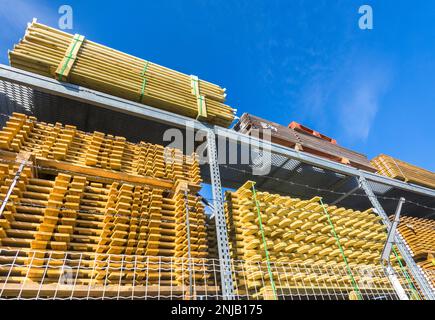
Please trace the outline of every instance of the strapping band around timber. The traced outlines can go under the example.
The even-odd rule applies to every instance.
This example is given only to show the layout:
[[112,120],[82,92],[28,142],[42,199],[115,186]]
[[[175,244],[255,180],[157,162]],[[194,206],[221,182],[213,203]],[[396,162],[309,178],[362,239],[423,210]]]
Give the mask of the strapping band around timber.
[[145,77],[148,68],[149,62],[150,61],[145,61],[144,67],[142,71],[141,75],[143,79],[141,88],[140,101],[142,104],[144,95],[146,84],[146,75]]
[[192,75],[190,76],[191,82],[192,94],[196,97],[197,103],[198,113],[196,117],[197,120],[202,117],[206,118],[208,114],[207,113],[207,107],[206,103],[205,98],[200,92],[199,85],[199,78],[196,76]]
[[62,81],[63,76],[66,69],[70,60],[72,59],[72,53],[73,53],[75,48],[79,42],[83,42],[84,40],[84,36],[83,36],[76,34],[73,39],[74,41],[73,45],[63,65],[59,74],[58,79],[60,81]]
[[351,269],[349,265],[343,249],[341,245],[340,240],[336,232],[333,224],[329,214],[321,198],[320,197],[319,201],[323,209],[323,210],[327,217],[329,225],[330,223],[331,229],[331,230],[335,238],[340,251],[346,266],[347,271],[358,300],[362,300],[362,295],[357,283],[356,282]]
[[399,170],[406,182],[407,180],[408,182],[408,179],[402,170],[399,166],[396,161],[393,157],[390,157],[393,161],[396,166]]
[[277,296],[275,283],[273,278],[273,274],[271,270],[269,254],[266,241],[262,222],[261,215],[260,207],[256,195],[255,183],[253,182],[252,184],[253,198],[256,205],[257,213],[259,222],[259,226],[261,233],[265,252],[267,268],[268,269],[268,273],[270,280],[273,292],[274,298],[276,300],[278,300]]

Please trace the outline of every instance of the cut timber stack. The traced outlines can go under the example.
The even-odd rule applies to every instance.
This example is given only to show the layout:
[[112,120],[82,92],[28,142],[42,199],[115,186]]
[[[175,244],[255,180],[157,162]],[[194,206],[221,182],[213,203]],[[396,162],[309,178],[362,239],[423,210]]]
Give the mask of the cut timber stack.
[[233,130],[250,135],[255,135],[263,139],[265,131],[270,132],[272,142],[278,144],[321,157],[338,162],[349,165],[356,168],[374,172],[376,171],[366,156],[360,153],[339,146],[335,140],[295,123],[291,123],[288,127],[245,113],[235,125]]
[[[184,156],[180,150],[143,142],[136,144],[126,141],[124,137],[116,137],[98,132],[90,134],[77,130],[74,126],[57,123],[53,125],[37,121],[36,118],[14,112],[0,133],[0,150],[11,152],[18,152],[25,151],[33,153],[42,165],[47,166],[53,163],[65,170],[69,170],[71,165],[82,173],[99,174],[103,177],[118,177],[128,179],[134,182],[151,182],[158,183],[162,186],[171,187],[176,180],[188,181],[191,188],[199,188],[201,181],[198,160],[196,155]],[[103,170],[93,170],[92,168],[105,169]]]
[[[181,151],[144,143],[133,144],[120,137],[113,137],[102,134],[85,134],[70,126],[44,124],[21,114],[14,114],[0,134],[1,148],[8,151],[0,151],[0,199],[4,202],[10,189],[12,192],[0,217],[0,284],[7,291],[9,285],[27,282],[43,285],[56,284],[63,275],[64,270],[59,267],[81,268],[75,282],[79,285],[100,286],[113,285],[124,286],[151,285],[184,287],[189,281],[188,257],[194,269],[194,282],[199,285],[208,281],[207,267],[203,260],[208,257],[207,237],[205,228],[206,218],[201,200],[196,194],[200,186],[199,166],[195,156],[183,156]],[[21,165],[25,165],[15,184],[11,186]],[[19,250],[16,255],[7,254],[8,250]],[[187,244],[188,237],[192,245],[189,253]],[[189,214],[189,233],[187,229],[187,210]]]
[[222,126],[227,127],[233,122],[235,110],[224,104],[226,95],[224,89],[214,84],[199,79],[195,76],[190,76],[87,40],[82,36],[69,34],[33,21],[28,27],[24,37],[9,54],[10,66],[79,85],[186,116]]
[[[404,241],[418,265],[428,279],[431,284],[432,282],[432,289],[435,290],[435,221],[431,219],[418,218],[407,216],[401,216],[398,228],[399,234]],[[389,219],[393,219],[392,215]]]
[[379,174],[396,179],[428,187],[435,189],[435,173],[424,169],[387,155],[381,154],[373,159],[371,162],[373,166],[377,169]]
[[[258,291],[266,298],[271,287],[271,279],[267,275],[265,245],[268,252],[270,262],[274,265],[271,272],[278,292],[312,286],[337,288],[351,292],[353,288],[351,278],[342,270],[346,270],[345,256],[351,269],[367,267],[377,271],[381,268],[379,261],[386,238],[386,226],[380,223],[381,218],[369,210],[362,212],[334,206],[322,205],[320,196],[307,200],[257,191],[254,197],[253,183],[249,181],[236,191],[226,193],[226,212],[232,258],[244,262],[243,271],[238,271],[237,281],[239,290],[245,289],[255,295]],[[376,290],[390,287],[389,279],[384,276],[374,278],[370,288]],[[332,274],[322,269],[331,267],[341,269],[342,274],[337,276],[337,269]],[[260,226],[255,196],[258,201],[262,221]],[[356,283],[361,283],[361,274],[354,274]],[[261,224],[264,229],[265,243],[262,241]],[[338,246],[337,237],[343,249],[343,254]],[[306,266],[310,267],[310,271],[303,271]],[[333,235],[333,226],[338,237]],[[392,254],[391,261],[397,261]],[[317,275],[313,270],[321,271]],[[330,223],[326,212],[330,217]]]

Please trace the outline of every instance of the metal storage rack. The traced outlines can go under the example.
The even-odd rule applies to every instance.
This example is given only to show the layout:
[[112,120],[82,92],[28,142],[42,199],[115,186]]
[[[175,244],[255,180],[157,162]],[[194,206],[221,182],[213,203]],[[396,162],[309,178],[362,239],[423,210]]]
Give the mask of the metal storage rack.
[[[62,122],[75,125],[86,132],[96,130],[124,136],[133,142],[142,139],[155,143],[166,144],[162,139],[164,131],[171,128],[179,129],[186,135],[188,131],[196,132],[202,130],[205,134],[209,162],[201,165],[202,177],[212,185],[213,201],[213,211],[216,222],[218,244],[222,297],[228,299],[234,298],[234,285],[231,274],[231,266],[223,206],[222,187],[229,188],[239,187],[247,180],[257,181],[257,187],[275,193],[299,195],[306,197],[317,195],[323,196],[326,203],[336,203],[356,209],[366,209],[373,206],[389,227],[388,214],[393,214],[399,198],[403,197],[407,200],[402,210],[405,214],[429,218],[435,216],[435,190],[381,176],[275,144],[263,144],[261,140],[223,128],[202,123],[189,118],[82,87],[58,81],[0,64],[0,105],[4,114],[15,112],[31,113],[41,120],[49,122]],[[410,269],[413,277],[426,299],[435,299],[435,295],[428,282],[422,275],[404,244],[396,236],[396,243],[400,252]],[[237,150],[238,155],[250,153],[248,161],[242,163],[240,156],[231,164],[220,164],[217,157],[223,152],[227,155],[229,150]],[[266,164],[272,168],[265,176],[254,175],[253,171],[264,152],[270,152],[271,156]],[[1,122],[5,121],[6,117],[0,117]]]

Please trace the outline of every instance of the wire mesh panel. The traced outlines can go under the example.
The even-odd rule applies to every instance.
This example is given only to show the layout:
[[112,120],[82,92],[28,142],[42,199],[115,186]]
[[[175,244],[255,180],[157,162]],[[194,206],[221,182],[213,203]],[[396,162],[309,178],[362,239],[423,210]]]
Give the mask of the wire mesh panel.
[[220,288],[218,283],[219,261],[212,259],[163,257],[157,256],[144,256],[65,252],[54,252],[27,250],[6,250],[2,249],[0,255],[0,299],[201,299],[205,298],[212,299],[220,298]]
[[[220,283],[220,262],[216,259],[180,258],[82,253],[56,252],[25,250],[2,249],[0,255],[0,299],[65,299],[175,299],[179,300],[202,299],[214,300],[223,298]],[[351,270],[357,285],[352,283],[347,269],[344,265],[295,264],[274,262],[270,262],[270,273],[266,263],[243,261],[232,261],[235,299],[240,300],[253,299],[310,300],[383,299],[381,300],[399,299],[382,266],[353,266]],[[419,298],[409,287],[405,275],[399,272],[399,280],[410,298]]]
[[[270,262],[270,271],[265,263],[255,263],[244,261],[235,261],[234,275],[237,280],[237,298],[242,299],[262,299],[293,300],[391,300],[399,299],[389,279],[386,271],[382,266],[368,265],[360,265],[354,266],[349,270],[343,265],[298,264]],[[399,272],[399,281],[406,290],[409,299],[418,299],[420,295],[408,285],[406,275]],[[355,282],[354,284],[348,273],[352,273]]]

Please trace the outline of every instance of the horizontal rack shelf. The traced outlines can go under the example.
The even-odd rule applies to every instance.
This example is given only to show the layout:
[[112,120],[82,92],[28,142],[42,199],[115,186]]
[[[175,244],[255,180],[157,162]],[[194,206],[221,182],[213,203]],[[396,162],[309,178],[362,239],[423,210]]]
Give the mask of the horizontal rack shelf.
[[[154,143],[167,144],[163,139],[164,132],[170,128],[180,129],[184,135],[187,130],[213,129],[218,140],[227,139],[225,146],[226,155],[235,144],[239,155],[245,148],[261,146],[261,140],[227,129],[202,123],[195,120],[107,94],[31,73],[4,65],[0,65],[0,103],[2,107],[2,113],[20,112],[31,113],[41,120],[49,122],[61,122],[75,125],[85,131],[100,131],[124,136],[131,141],[147,140]],[[235,164],[224,164],[220,166],[222,186],[228,188],[237,188],[247,180],[255,180],[259,188],[276,193],[292,193],[296,195],[322,195],[326,201],[333,202],[339,201],[341,205],[364,209],[371,206],[363,191],[358,186],[358,179],[361,175],[366,178],[388,214],[392,214],[397,204],[397,200],[390,200],[386,198],[396,199],[403,197],[408,200],[424,205],[426,208],[407,202],[404,206],[403,213],[421,217],[434,217],[435,213],[431,208],[435,207],[435,190],[364,171],[326,159],[272,143],[269,148],[271,152],[271,172],[265,176],[257,176],[252,173],[256,151],[251,149],[252,155],[248,164],[240,164],[239,158]],[[203,163],[201,170],[206,182],[210,182],[209,166]]]

